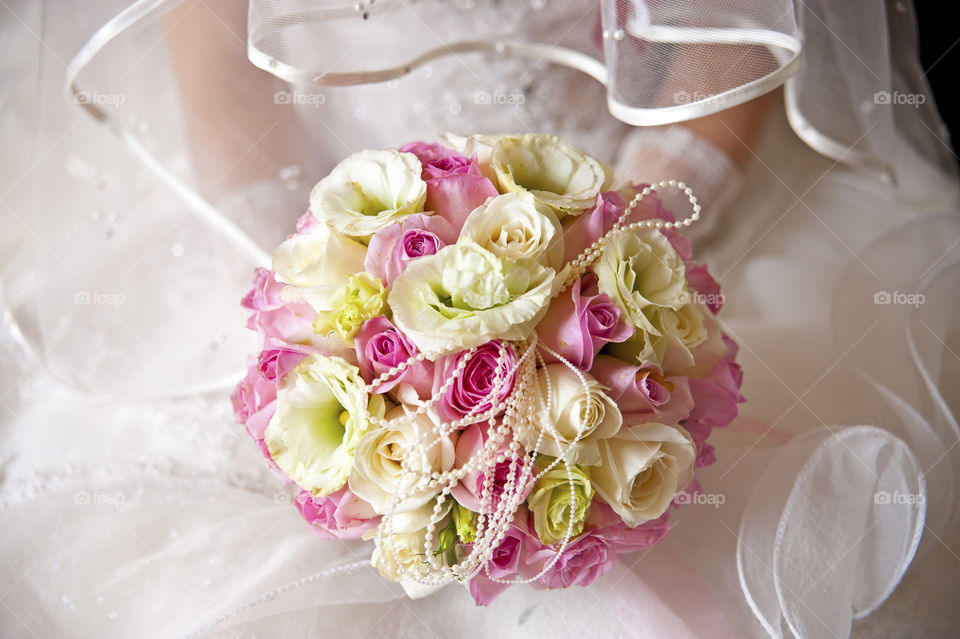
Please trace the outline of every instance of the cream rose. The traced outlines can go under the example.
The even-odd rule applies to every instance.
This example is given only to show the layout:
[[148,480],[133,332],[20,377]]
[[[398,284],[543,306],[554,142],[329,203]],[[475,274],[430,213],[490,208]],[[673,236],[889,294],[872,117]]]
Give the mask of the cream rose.
[[271,457],[280,468],[303,489],[312,491],[315,496],[324,496],[341,488],[346,482],[352,466],[355,446],[370,427],[365,411],[380,418],[386,409],[381,395],[368,396],[358,368],[342,358],[310,355],[286,378],[278,391],[276,412],[265,430],[264,438]]
[[[433,513],[434,502],[430,501],[416,511],[407,514],[394,516],[391,523],[391,534],[386,534],[383,522],[375,537],[375,545],[370,562],[384,578],[401,584],[408,596],[412,599],[422,598],[439,590],[443,586],[430,586],[417,582],[412,576],[430,577],[430,569],[425,559],[426,549],[426,524],[422,523],[429,520]],[[437,532],[442,531],[450,525],[450,509],[454,501],[448,499],[442,517],[435,525],[431,551],[435,553],[440,552],[439,561],[449,563],[446,556],[454,549],[443,548]]]
[[460,237],[467,237],[504,260],[529,263],[540,262],[558,271],[563,267],[564,247],[561,226],[554,213],[547,207],[538,207],[533,195],[526,192],[503,194],[490,199],[467,216]]
[[[445,472],[451,469],[455,461],[455,446],[457,434],[438,436],[438,424],[426,414],[413,417],[411,412],[401,406],[397,406],[387,414],[388,425],[378,427],[366,433],[360,440],[355,449],[353,466],[349,480],[350,490],[371,505],[377,514],[386,514],[390,509],[396,492],[401,491],[410,493],[397,508],[397,512],[409,512],[421,507],[436,496],[437,491],[433,489],[417,489],[417,483],[423,477],[428,477],[434,472]],[[423,433],[428,433],[426,441],[433,445],[425,449],[417,443]],[[408,460],[410,471],[404,476],[402,465],[404,459]],[[424,527],[429,522],[423,521]]]
[[[616,435],[621,426],[622,417],[615,403],[603,392],[605,388],[587,373],[583,373],[586,383],[586,387],[575,373],[562,363],[554,363],[537,370],[540,393],[540,415],[536,425],[522,424],[517,433],[518,440],[529,449],[537,448],[539,452],[555,457],[563,456],[570,464],[593,465],[600,463],[599,441]],[[552,398],[550,405],[546,405],[548,396]]]
[[501,192],[530,191],[538,201],[554,209],[558,216],[569,214],[578,215],[588,208],[593,206],[597,196],[610,182],[608,171],[600,162],[557,137],[543,134],[525,134],[501,138],[492,150],[490,163],[497,176]]
[[394,282],[388,296],[388,303],[394,314],[394,323],[411,339],[418,349],[432,359],[448,353],[469,349],[497,338],[510,341],[524,339],[546,312],[552,290],[555,270],[536,264],[510,264],[467,238],[461,238],[456,244],[442,248],[437,254],[415,259]]
[[327,310],[336,291],[346,283],[349,276],[364,270],[364,261],[367,249],[363,244],[335,232],[326,225],[321,224],[309,234],[295,235],[286,240],[273,252],[272,269],[276,274],[277,281],[288,285],[282,290],[281,295],[285,301],[305,301],[318,310]]
[[643,311],[650,306],[680,308],[686,299],[686,282],[684,262],[663,234],[654,229],[639,229],[614,234],[607,240],[602,255],[594,266],[600,291],[607,294],[635,327],[656,335],[658,331]]
[[349,236],[366,239],[377,231],[421,210],[426,199],[426,183],[421,177],[421,164],[415,155],[394,150],[363,150],[348,157],[335,167],[331,173],[314,187],[310,197],[311,210],[317,219],[330,225],[334,230]]
[[656,518],[665,512],[676,495],[692,481],[696,451],[694,442],[683,428],[654,423],[646,423],[625,428],[614,437],[600,443],[601,464],[590,468],[592,484],[597,493],[629,526],[634,527]]

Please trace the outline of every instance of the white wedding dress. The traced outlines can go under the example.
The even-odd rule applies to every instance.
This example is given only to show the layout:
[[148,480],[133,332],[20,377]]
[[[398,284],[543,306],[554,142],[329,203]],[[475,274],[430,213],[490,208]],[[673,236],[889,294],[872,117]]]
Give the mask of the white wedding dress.
[[[906,2],[606,2],[363,1],[358,4],[302,0],[230,2],[23,0],[5,4],[0,167],[0,257],[4,311],[0,350],[0,637],[18,637],[542,636],[561,637],[955,637],[960,635],[960,531],[957,527],[960,415],[960,192],[942,128],[914,58],[912,10]],[[735,424],[713,433],[717,462],[699,476],[705,493],[723,497],[721,505],[693,504],[676,511],[669,540],[625,560],[590,587],[546,592],[515,586],[485,609],[456,586],[415,602],[369,567],[369,544],[315,540],[233,417],[228,396],[254,346],[240,304],[253,267],[292,229],[313,184],[350,151],[455,133],[518,131],[552,132],[641,179],[681,178],[702,189],[705,211],[695,250],[723,285],[726,303],[720,318],[739,346],[746,401]],[[714,148],[677,128],[636,129],[627,124],[662,125],[729,107],[780,86],[790,77],[783,102],[765,127],[753,161],[742,175]],[[696,70],[734,51],[725,73],[706,76]]]

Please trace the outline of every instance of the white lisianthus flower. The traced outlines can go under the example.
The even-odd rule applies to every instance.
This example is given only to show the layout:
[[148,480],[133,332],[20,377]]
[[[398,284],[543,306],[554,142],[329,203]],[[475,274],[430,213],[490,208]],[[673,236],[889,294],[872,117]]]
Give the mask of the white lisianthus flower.
[[706,375],[724,355],[726,347],[722,340],[722,329],[716,317],[704,305],[686,304],[677,309],[649,306],[643,312],[654,328],[655,332],[637,331],[634,336],[622,343],[609,345],[609,353],[626,361],[641,363],[653,363],[667,375],[678,375],[698,377]]
[[349,276],[364,270],[364,261],[367,249],[363,244],[335,232],[323,223],[309,234],[295,235],[286,240],[273,252],[272,269],[276,274],[277,281],[288,285],[282,291],[281,295],[286,302],[305,301],[318,310],[328,310],[334,293],[347,282]]
[[[387,414],[388,425],[375,428],[367,432],[357,444],[349,480],[350,491],[369,503],[377,514],[386,514],[392,506],[395,493],[402,491],[409,493],[397,508],[396,512],[409,512],[421,507],[436,497],[437,489],[416,487],[423,477],[429,478],[432,473],[449,471],[454,466],[456,434],[439,435],[437,423],[427,414],[415,416],[402,405],[396,407]],[[411,471],[404,476],[402,465],[405,458]],[[418,438],[427,432],[426,442],[433,444],[428,447]],[[427,512],[422,527],[429,523],[429,512]]]
[[[415,575],[425,578],[430,576],[430,569],[425,557],[426,551],[426,524],[433,514],[434,502],[430,501],[416,511],[395,516],[391,520],[391,534],[386,534],[384,522],[374,538],[375,544],[371,559],[371,563],[383,578],[400,583],[410,599],[422,598],[435,592],[444,586],[429,586],[418,582],[410,576]],[[443,532],[433,535],[431,553],[439,553],[438,562],[450,564],[445,558],[453,551],[452,544],[445,543]],[[453,502],[452,498],[445,501],[445,512],[441,511],[442,517],[435,525],[435,531],[442,531],[450,525],[450,512]]]
[[658,331],[643,311],[649,306],[679,308],[686,300],[686,279],[684,262],[664,235],[655,229],[638,229],[614,234],[607,240],[601,256],[594,266],[600,291],[607,294],[636,328],[658,335]]
[[501,192],[530,191],[538,201],[553,208],[560,217],[567,214],[578,215],[594,205],[597,195],[607,187],[611,180],[608,171],[600,162],[556,136],[541,134],[525,134],[503,137],[498,141],[491,154],[491,164],[497,176]]
[[286,377],[278,391],[276,412],[267,427],[264,436],[269,453],[279,468],[305,490],[312,491],[315,496],[323,496],[339,490],[346,483],[352,467],[355,448],[360,438],[371,428],[365,413],[381,418],[385,411],[384,399],[379,395],[368,395],[358,368],[341,358],[311,355]]
[[653,423],[646,423],[625,428],[614,437],[600,443],[601,463],[590,469],[592,484],[597,493],[629,526],[634,527],[661,516],[667,509],[677,493],[685,488],[693,479],[696,448],[689,434],[682,427]]
[[463,226],[460,237],[467,237],[504,260],[529,263],[541,262],[559,272],[563,266],[564,246],[561,226],[552,210],[541,205],[539,209],[533,195],[527,192],[505,194],[492,198],[469,214]]
[[310,197],[311,210],[317,219],[328,224],[335,230],[348,236],[366,239],[379,230],[422,210],[426,197],[426,184],[421,177],[421,163],[414,154],[390,150],[363,150],[350,156],[337,165],[331,173],[314,187]]
[[[586,383],[586,388],[578,376],[563,363],[554,363],[537,370],[540,393],[540,414],[535,426],[524,425],[517,431],[517,438],[526,447],[554,457],[564,457],[569,463],[588,466],[600,463],[598,442],[615,435],[620,429],[622,422],[621,414],[615,403],[603,392],[606,388],[587,373],[583,373]],[[546,406],[548,396],[553,400]]]
[[394,314],[394,322],[414,343],[418,349],[432,359],[445,354],[472,348],[494,339],[513,341],[524,339],[546,312],[552,290],[555,270],[538,264],[509,264],[490,251],[465,238],[461,238],[457,243],[443,248],[437,254],[417,259],[395,280],[388,296],[388,303]]

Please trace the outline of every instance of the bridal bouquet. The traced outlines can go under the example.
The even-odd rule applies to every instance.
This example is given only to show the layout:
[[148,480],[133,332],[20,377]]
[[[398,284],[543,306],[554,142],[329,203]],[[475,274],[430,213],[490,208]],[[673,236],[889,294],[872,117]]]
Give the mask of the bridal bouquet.
[[[612,173],[600,162],[552,135],[445,136],[440,144],[416,142],[394,150],[365,150],[348,157],[315,187],[296,231],[273,253],[272,270],[259,269],[244,303],[263,348],[232,396],[236,413],[276,474],[296,487],[295,504],[316,537],[373,540],[372,562],[383,577],[400,583],[411,597],[422,596],[452,581],[465,582],[478,604],[486,604],[511,584],[528,583],[541,589],[586,585],[609,570],[619,555],[650,546],[668,534],[668,510],[697,496],[696,469],[715,461],[707,435],[736,416],[741,374],[734,360],[737,348],[714,319],[722,301],[716,281],[691,259],[690,242],[676,230],[696,220],[701,210],[689,188],[673,182],[612,190]],[[692,216],[678,223],[652,194],[670,186],[683,189],[693,206]]]

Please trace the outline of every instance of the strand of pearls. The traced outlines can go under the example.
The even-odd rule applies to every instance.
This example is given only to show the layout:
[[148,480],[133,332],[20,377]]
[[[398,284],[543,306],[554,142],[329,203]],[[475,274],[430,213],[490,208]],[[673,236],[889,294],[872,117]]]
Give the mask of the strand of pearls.
[[[478,406],[489,403],[490,409],[477,413],[476,407],[460,419],[437,423],[430,429],[421,432],[415,420],[432,408],[457,380],[476,352],[476,347],[465,352],[440,388],[414,412],[405,416],[414,425],[416,442],[404,451],[400,479],[389,508],[377,530],[377,543],[387,552],[401,578],[431,586],[440,586],[455,581],[467,581],[481,571],[494,581],[505,584],[529,583],[538,580],[555,565],[574,537],[574,509],[576,489],[569,452],[585,434],[588,411],[581,412],[577,436],[568,444],[552,424],[544,424],[543,415],[547,414],[555,399],[551,379],[545,375],[546,399],[540,388],[536,369],[545,364],[540,351],[544,351],[574,372],[586,392],[587,407],[592,406],[592,390],[584,374],[560,354],[541,343],[535,331],[528,338],[515,344],[520,354],[510,371],[506,370],[506,347],[501,343],[496,365],[494,386]],[[570,493],[569,515],[565,533],[554,554],[534,577],[522,579],[504,579],[490,576],[489,561],[506,536],[514,516],[524,497],[525,488],[533,478],[534,462],[540,453],[545,433],[551,437],[561,454],[538,472],[545,473],[563,463]],[[635,194],[611,229],[565,266],[558,277],[563,283],[552,292],[554,297],[570,286],[602,255],[606,244],[614,235],[642,228],[665,230],[689,226],[700,218],[701,207],[690,187],[678,180],[663,180],[643,188]],[[475,538],[467,553],[452,565],[446,565],[433,545],[437,527],[450,511],[448,501],[453,487],[464,477],[473,472],[482,472]],[[438,491],[424,536],[423,559],[412,571],[405,567],[394,543],[394,518],[403,502],[415,493],[428,489]],[[476,455],[457,469],[431,473],[426,462],[428,451],[453,432],[482,421],[488,421],[487,440]],[[626,220],[641,201],[660,188],[679,188],[687,197],[692,209],[688,217],[676,223],[652,217],[627,224]],[[381,384],[404,372],[409,366],[428,358],[424,353],[417,353],[379,376],[366,386],[367,393],[374,393]],[[515,434],[530,430],[537,432],[536,444],[524,451]],[[506,479],[499,494],[496,489],[496,470],[503,462],[508,464]],[[514,387],[502,401],[497,398],[507,379],[515,375]],[[387,420],[370,415],[367,410],[366,419],[376,426],[388,425]]]

